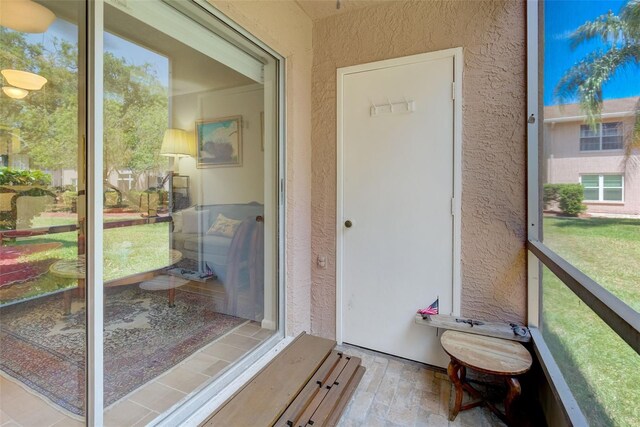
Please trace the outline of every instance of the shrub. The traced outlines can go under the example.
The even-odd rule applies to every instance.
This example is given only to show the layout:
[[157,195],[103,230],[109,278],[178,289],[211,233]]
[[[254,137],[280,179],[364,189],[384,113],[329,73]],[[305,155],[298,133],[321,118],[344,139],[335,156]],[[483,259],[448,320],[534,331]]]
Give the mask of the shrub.
[[0,185],[36,185],[45,186],[51,184],[51,176],[39,170],[24,170],[14,169],[7,167],[0,167]]
[[546,206],[553,202],[559,202],[559,193],[560,189],[564,184],[544,184],[543,191],[543,201]]
[[585,211],[587,207],[583,204],[584,192],[584,187],[580,184],[561,184],[558,191],[559,205],[563,213],[570,216],[576,216]]
[[73,212],[77,212],[77,203],[78,193],[74,191],[65,191],[61,196],[64,208]]

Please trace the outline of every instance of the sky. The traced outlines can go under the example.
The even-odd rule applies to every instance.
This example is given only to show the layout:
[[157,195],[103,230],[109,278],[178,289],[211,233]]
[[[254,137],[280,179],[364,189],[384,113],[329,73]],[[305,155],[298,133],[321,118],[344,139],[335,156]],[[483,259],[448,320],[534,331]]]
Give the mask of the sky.
[[[158,78],[163,85],[168,87],[169,83],[169,62],[168,58],[108,32],[105,32],[104,39],[104,49],[112,53],[117,57],[124,57],[129,64],[139,65],[150,64],[155,71]],[[56,19],[45,33],[37,34],[25,34],[27,39],[31,43],[43,43],[46,49],[51,50],[54,37],[65,40],[73,44],[77,44],[77,26],[62,19]]]
[[[570,48],[569,34],[585,22],[607,13],[610,10],[617,14],[622,6],[626,3],[626,0],[600,0],[596,1],[574,0],[548,0],[545,4],[545,29],[544,82],[544,105],[558,105],[559,100],[554,99],[554,90],[558,82],[566,71],[574,64],[593,51],[606,46],[601,40],[596,40],[585,43],[574,50]],[[607,99],[640,96],[640,66],[634,65],[617,71],[613,78],[603,86],[603,97]]]

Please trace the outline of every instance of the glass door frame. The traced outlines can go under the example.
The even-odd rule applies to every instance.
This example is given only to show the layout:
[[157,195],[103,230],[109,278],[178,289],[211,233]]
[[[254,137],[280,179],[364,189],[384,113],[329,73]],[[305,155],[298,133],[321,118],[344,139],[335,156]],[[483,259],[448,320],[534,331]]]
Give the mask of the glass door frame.
[[[86,102],[85,110],[86,124],[85,128],[87,180],[86,187],[86,275],[87,354],[86,363],[86,423],[90,426],[104,425],[104,363],[103,332],[104,323],[103,268],[103,212],[102,208],[103,164],[103,129],[104,6],[105,0],[87,0],[86,19],[80,26],[86,37],[84,53],[86,74],[84,79]],[[286,195],[285,190],[286,175],[285,154],[285,58],[269,47],[203,0],[191,0],[187,2],[176,0],[157,0],[165,3],[178,10],[197,9],[210,15],[209,19],[220,21],[227,26],[241,38],[252,43],[276,60],[274,81],[276,86],[270,89],[275,99],[272,117],[277,118],[271,133],[277,146],[270,150],[265,150],[265,160],[271,162],[274,174],[265,185],[265,199],[269,196],[278,217],[273,221],[274,232],[273,253],[270,276],[275,285],[277,309],[275,334],[225,373],[185,402],[175,406],[152,422],[157,425],[175,425],[185,420],[211,399],[241,373],[246,370],[285,337],[285,247],[284,243]],[[268,122],[265,110],[265,126]]]

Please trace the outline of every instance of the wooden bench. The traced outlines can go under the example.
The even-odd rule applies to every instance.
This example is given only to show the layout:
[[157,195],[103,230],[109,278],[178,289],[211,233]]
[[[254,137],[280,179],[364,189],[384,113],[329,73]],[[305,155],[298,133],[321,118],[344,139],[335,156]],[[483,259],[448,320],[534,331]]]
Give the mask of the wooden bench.
[[288,427],[311,426],[315,427],[336,425],[345,407],[364,373],[364,368],[360,364],[361,360],[333,350],[335,341],[303,334],[299,336],[266,366],[204,421],[200,426],[273,426]]

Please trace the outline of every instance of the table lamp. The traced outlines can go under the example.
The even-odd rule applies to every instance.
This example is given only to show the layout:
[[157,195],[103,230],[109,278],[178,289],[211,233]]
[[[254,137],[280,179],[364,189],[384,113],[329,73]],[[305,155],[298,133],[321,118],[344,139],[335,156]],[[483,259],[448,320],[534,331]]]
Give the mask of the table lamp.
[[196,154],[195,140],[185,130],[173,128],[170,128],[165,131],[162,144],[160,151],[160,155],[176,158],[175,159],[173,164],[174,168],[173,173],[177,175],[179,167],[178,165],[180,157],[187,157],[189,156],[194,157]]

